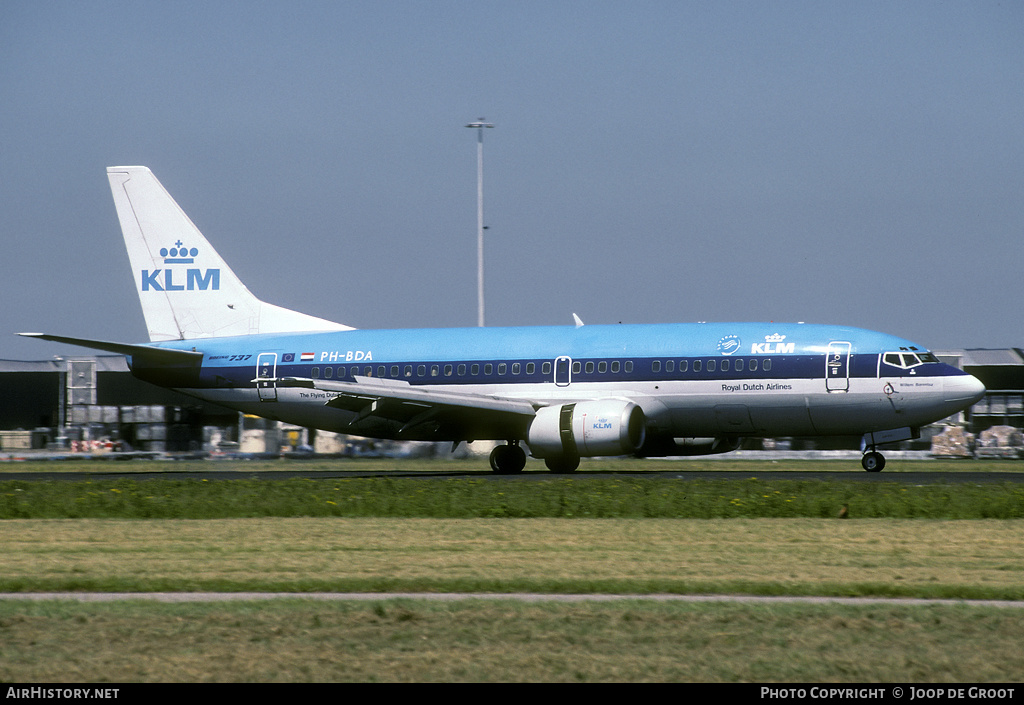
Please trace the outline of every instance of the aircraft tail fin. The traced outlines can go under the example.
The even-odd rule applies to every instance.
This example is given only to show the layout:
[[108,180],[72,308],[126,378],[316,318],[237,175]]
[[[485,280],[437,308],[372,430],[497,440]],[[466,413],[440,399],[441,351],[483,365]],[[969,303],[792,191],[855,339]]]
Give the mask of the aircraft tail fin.
[[178,340],[253,334],[310,331],[350,330],[350,327],[263,302],[247,289],[146,166],[107,167],[108,177],[151,341]]

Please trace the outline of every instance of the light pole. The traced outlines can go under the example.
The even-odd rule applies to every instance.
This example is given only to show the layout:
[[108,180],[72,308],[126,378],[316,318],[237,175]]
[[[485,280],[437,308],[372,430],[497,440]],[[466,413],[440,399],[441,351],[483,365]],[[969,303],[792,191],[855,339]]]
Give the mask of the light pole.
[[478,253],[477,259],[478,279],[478,327],[484,327],[484,296],[483,273],[484,269],[483,246],[483,233],[484,229],[483,216],[483,128],[494,128],[493,124],[484,122],[484,118],[479,118],[478,121],[466,125],[467,128],[476,128],[478,132],[477,163],[478,167],[477,189]]

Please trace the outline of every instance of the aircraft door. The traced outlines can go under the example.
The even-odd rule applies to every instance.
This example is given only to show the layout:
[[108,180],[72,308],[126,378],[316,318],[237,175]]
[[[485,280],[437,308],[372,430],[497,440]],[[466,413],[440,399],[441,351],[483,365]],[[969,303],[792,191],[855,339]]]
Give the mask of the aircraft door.
[[261,353],[257,356],[256,371],[256,384],[260,401],[277,401],[276,376],[277,353]]
[[569,385],[571,381],[571,369],[572,361],[570,357],[566,356],[561,356],[555,359],[554,381],[556,385],[564,387]]
[[834,341],[829,343],[826,354],[825,363],[826,391],[831,392],[846,392],[849,388],[849,367],[851,348],[851,343]]

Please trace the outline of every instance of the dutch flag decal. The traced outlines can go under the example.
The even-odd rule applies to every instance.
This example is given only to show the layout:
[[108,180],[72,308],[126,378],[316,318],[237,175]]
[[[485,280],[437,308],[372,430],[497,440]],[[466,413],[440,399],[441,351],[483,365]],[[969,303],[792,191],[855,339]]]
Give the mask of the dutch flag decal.
[[315,353],[311,352],[305,352],[301,354],[301,361],[314,361]]

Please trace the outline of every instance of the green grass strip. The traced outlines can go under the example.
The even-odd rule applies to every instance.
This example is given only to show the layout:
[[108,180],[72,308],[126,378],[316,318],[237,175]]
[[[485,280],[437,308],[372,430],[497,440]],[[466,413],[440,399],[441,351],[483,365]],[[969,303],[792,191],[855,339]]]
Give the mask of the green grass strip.
[[1015,483],[914,485],[893,482],[766,480],[750,477],[727,480],[683,480],[648,477],[609,477],[593,476],[506,482],[489,478],[426,479],[377,477],[371,478],[263,480],[84,479],[80,481],[0,481],[0,519],[27,518],[171,518],[194,519],[257,517],[582,518],[825,518],[838,516],[845,506],[850,518],[1006,519],[1024,518],[1024,486]]

